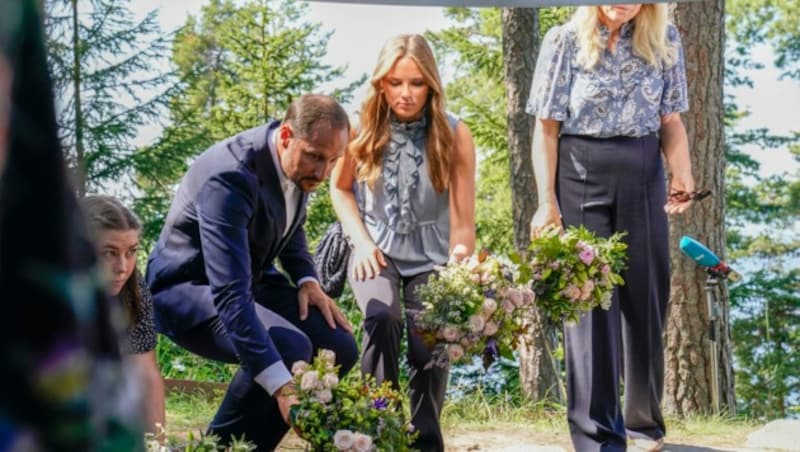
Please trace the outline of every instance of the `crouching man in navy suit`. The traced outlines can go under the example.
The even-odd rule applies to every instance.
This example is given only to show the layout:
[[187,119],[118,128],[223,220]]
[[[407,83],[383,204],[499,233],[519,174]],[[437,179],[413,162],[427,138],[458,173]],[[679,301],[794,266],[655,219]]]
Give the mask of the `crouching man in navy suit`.
[[[349,124],[345,110],[331,97],[305,94],[290,106],[283,121],[276,121],[244,132],[216,144],[200,155],[187,171],[174,198],[159,239],[148,260],[146,279],[153,295],[157,329],[179,345],[203,357],[240,365],[208,430],[226,441],[244,436],[261,450],[273,450],[288,430],[289,409],[296,401],[289,368],[297,360],[309,361],[319,347],[334,350],[343,376],[354,364],[359,356],[349,323],[334,302],[320,290],[303,228],[308,195],[324,181],[348,144]],[[292,282],[272,266],[276,257]]]

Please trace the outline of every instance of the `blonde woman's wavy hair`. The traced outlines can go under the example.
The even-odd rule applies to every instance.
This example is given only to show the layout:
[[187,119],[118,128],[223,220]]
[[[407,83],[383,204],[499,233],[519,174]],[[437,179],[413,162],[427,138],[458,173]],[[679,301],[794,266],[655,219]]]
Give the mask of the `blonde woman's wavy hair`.
[[427,134],[426,151],[428,158],[430,175],[433,186],[440,193],[447,189],[449,182],[449,170],[454,137],[446,113],[444,95],[440,77],[432,50],[423,36],[416,34],[403,34],[395,37],[386,42],[379,54],[377,65],[371,77],[368,95],[362,106],[360,117],[360,131],[350,144],[349,150],[356,163],[358,181],[366,181],[371,188],[380,175],[383,158],[383,150],[390,138],[390,108],[381,91],[380,84],[383,79],[392,69],[398,60],[405,57],[411,58],[417,65],[429,89],[429,93],[424,110],[427,120]]
[[[667,27],[669,19],[668,7],[666,3],[642,4],[640,10],[634,19],[633,48],[634,54],[645,60],[650,66],[659,67],[662,63],[671,66],[677,61],[677,48],[673,45],[669,45],[667,38]],[[579,50],[577,57],[579,64],[587,69],[593,68],[598,62],[605,46],[600,37],[599,28],[601,11],[599,6],[582,6],[577,8],[571,20],[576,24]]]

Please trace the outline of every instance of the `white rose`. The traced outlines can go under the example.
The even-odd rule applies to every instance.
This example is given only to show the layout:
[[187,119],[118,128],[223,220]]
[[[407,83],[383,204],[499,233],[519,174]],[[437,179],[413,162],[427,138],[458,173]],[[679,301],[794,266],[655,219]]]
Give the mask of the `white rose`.
[[442,331],[442,337],[448,342],[454,342],[458,339],[459,333],[458,328],[448,325]]
[[357,452],[367,452],[371,450],[372,444],[372,440],[370,436],[360,433],[354,433],[354,440],[353,449]]
[[302,377],[301,380],[301,390],[306,391],[310,391],[316,389],[319,382],[319,375],[317,371],[307,371]]
[[344,451],[348,450],[353,447],[354,443],[354,434],[349,430],[339,430],[333,435],[334,445],[338,450]]
[[447,350],[450,361],[454,362],[459,360],[465,354],[463,349],[460,345],[452,344],[448,346]]
[[323,387],[328,388],[333,388],[338,385],[339,381],[339,380],[338,376],[332,373],[327,373],[323,376],[322,381],[322,383]]
[[485,323],[484,318],[480,315],[472,315],[469,319],[469,325],[472,332],[479,333],[483,330]]
[[319,358],[323,361],[332,366],[335,364],[335,354],[336,353],[331,350],[325,349],[320,349],[318,353]]
[[487,321],[483,330],[483,335],[486,336],[491,336],[497,333],[498,329],[498,325],[493,321]]
[[330,389],[323,389],[315,392],[314,395],[315,399],[324,404],[331,402],[332,398],[332,393]]
[[296,361],[292,366],[291,370],[292,374],[296,376],[302,373],[307,369],[308,365],[308,363],[304,361],[300,360],[301,361]]
[[608,310],[610,307],[612,303],[612,299],[613,295],[611,291],[608,291],[603,293],[601,300],[601,307],[604,309]]
[[515,306],[520,307],[523,303],[523,299],[522,295],[520,291],[512,288],[513,289],[509,289],[507,294],[508,298]]
[[466,260],[466,267],[468,271],[473,272],[479,268],[480,264],[477,259],[474,255],[469,257],[470,258]]
[[497,308],[497,303],[495,299],[491,298],[486,298],[483,303],[482,308],[484,313],[488,315],[490,315],[494,313]]
[[523,304],[528,305],[532,304],[535,300],[535,293],[529,288],[527,288],[522,291],[523,300]]

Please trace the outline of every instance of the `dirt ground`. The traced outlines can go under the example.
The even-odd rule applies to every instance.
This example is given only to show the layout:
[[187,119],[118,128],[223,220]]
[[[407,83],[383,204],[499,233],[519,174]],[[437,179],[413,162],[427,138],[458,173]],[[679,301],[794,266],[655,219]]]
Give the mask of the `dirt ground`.
[[[518,425],[495,425],[491,429],[483,425],[450,428],[445,431],[446,452],[490,451],[505,452],[564,452],[573,450],[567,433],[537,432],[523,428]],[[744,447],[749,429],[744,429],[735,435],[697,437],[697,435],[676,434],[667,436],[667,441],[664,452],[753,452],[764,450]],[[277,450],[290,451],[304,450],[303,442],[293,435],[286,438]]]

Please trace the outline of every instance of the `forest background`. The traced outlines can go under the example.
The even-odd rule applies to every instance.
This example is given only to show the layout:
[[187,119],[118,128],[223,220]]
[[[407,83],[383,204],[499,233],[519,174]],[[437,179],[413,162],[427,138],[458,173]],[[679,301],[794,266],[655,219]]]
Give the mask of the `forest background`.
[[[49,58],[56,88],[61,137],[78,195],[103,192],[117,195],[133,206],[145,224],[142,261],[156,239],[177,183],[193,158],[216,141],[281,115],[291,99],[306,91],[335,94],[355,115],[381,43],[400,32],[424,32],[433,44],[447,87],[448,105],[472,130],[479,152],[477,217],[480,245],[502,254],[524,246],[524,228],[536,198],[528,161],[530,128],[520,124],[519,108],[540,41],[547,29],[568,19],[571,8],[512,9],[420,8],[245,0],[237,1],[160,2],[153,0],[45,0]],[[722,406],[727,414],[762,419],[800,416],[800,223],[800,131],[795,110],[800,103],[800,28],[796,0],[707,0],[673,5],[687,55],[692,110],[684,118],[689,129],[696,177],[701,185],[714,189],[714,197],[685,219],[673,222],[671,235],[692,234],[726,257],[745,278],[720,291],[724,319],[718,363],[723,380]],[[711,366],[703,272],[675,252],[670,318],[667,323],[667,382],[664,408],[679,417],[712,412]],[[456,367],[451,374],[450,400],[479,396],[491,403],[518,405],[534,402],[545,409],[563,406],[563,369],[559,327],[534,318],[537,329],[517,358],[498,362],[485,373],[477,364]],[[157,350],[161,370],[167,378],[226,382],[234,369],[190,355],[161,336]],[[312,199],[306,230],[313,244],[335,219],[325,187]],[[354,324],[359,325],[360,314],[348,291],[340,301]]]

